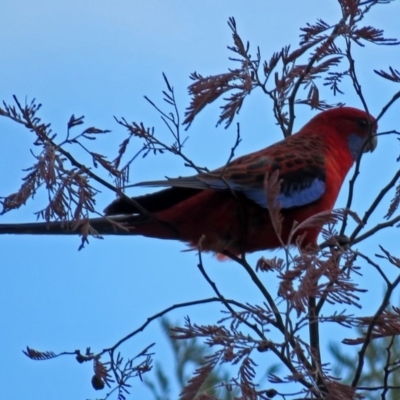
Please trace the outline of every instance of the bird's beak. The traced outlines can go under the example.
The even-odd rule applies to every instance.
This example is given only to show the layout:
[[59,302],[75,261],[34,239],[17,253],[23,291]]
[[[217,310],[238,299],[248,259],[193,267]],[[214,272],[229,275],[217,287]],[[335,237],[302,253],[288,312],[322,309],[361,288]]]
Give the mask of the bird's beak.
[[370,152],[374,151],[377,146],[378,141],[377,138],[376,131],[375,129],[372,133],[372,134],[367,141],[364,147],[363,153],[364,152]]

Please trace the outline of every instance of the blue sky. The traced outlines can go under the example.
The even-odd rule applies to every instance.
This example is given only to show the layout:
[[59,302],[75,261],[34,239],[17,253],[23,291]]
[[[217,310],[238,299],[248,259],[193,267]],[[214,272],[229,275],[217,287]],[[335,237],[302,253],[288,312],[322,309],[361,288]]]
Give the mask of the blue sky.
[[[241,37],[250,41],[253,47],[259,45],[264,59],[288,43],[297,44],[300,26],[321,18],[333,23],[339,19],[339,8],[335,0],[315,0],[245,1],[227,0],[194,2],[178,0],[116,1],[15,1],[1,5],[0,32],[2,47],[0,54],[0,98],[11,103],[13,93],[21,100],[35,98],[44,105],[40,114],[62,138],[70,115],[85,115],[86,125],[113,130],[112,134],[95,144],[98,151],[114,156],[125,133],[114,121],[113,115],[155,126],[163,139],[169,137],[158,116],[144,100],[144,94],[161,104],[162,72],[166,73],[175,89],[182,112],[189,101],[186,91],[191,71],[209,74],[224,72],[232,66],[226,46],[231,44],[231,34],[226,23],[228,17],[235,16]],[[209,297],[214,295],[196,268],[197,259],[194,252],[183,252],[184,244],[138,237],[95,239],[82,251],[78,253],[79,239],[74,237],[1,236],[0,241],[2,252],[0,291],[3,355],[0,370],[3,398],[74,399],[98,398],[105,393],[95,393],[90,385],[91,365],[78,365],[73,358],[62,358],[46,362],[32,362],[20,352],[27,345],[39,350],[71,351],[89,346],[96,352],[111,345],[144,322],[147,317],[172,304]],[[190,129],[186,152],[197,164],[215,168],[225,163],[235,139],[236,128],[215,128],[218,110],[215,105],[201,114]],[[0,168],[2,172],[0,196],[16,191],[25,172],[20,170],[34,163],[29,150],[34,149],[30,133],[3,118],[0,122]],[[376,115],[398,88],[373,75],[372,69],[383,69],[390,65],[398,68],[399,49],[367,45],[367,49],[355,49],[359,77],[372,113]],[[245,104],[239,118],[243,141],[236,153],[240,155],[266,146],[282,138],[275,125],[269,101],[259,93],[253,93]],[[376,185],[389,180],[391,168],[398,153],[398,145],[394,137],[382,137],[376,151],[364,159],[355,204],[356,209],[364,210],[374,197]],[[249,302],[259,301],[260,297],[239,267],[231,262],[220,263],[211,256],[205,256],[205,266],[225,296]],[[181,160],[169,156],[149,157],[134,164],[131,173],[132,182],[193,173],[185,169]],[[145,333],[137,336],[123,348],[125,354],[135,354],[151,342],[156,341],[157,360],[170,365],[169,350],[157,323],[153,323]],[[368,17],[368,22],[384,28],[389,37],[400,37],[398,21],[400,5],[399,1],[377,7]],[[186,314],[199,323],[213,323],[218,319],[220,306],[201,306],[174,312],[170,319],[182,321]],[[366,266],[359,283],[368,285],[370,292],[365,295],[364,313],[375,311],[374,295],[382,294],[383,286]],[[18,211],[0,217],[0,221],[34,221],[34,214],[43,204],[40,196]],[[380,123],[381,131],[395,128],[399,107],[397,103]],[[398,231],[377,235],[378,240],[399,256],[396,241],[390,240]],[[315,113],[304,107],[298,109],[296,124],[297,129]],[[352,106],[362,106],[350,87],[340,100]],[[149,393],[136,380],[131,388],[136,398],[150,398]],[[103,188],[98,198],[99,211],[103,209],[114,197]],[[344,207],[347,195],[346,183],[336,206]],[[267,286],[276,295],[276,280]],[[143,189],[133,189],[128,192],[133,195],[142,193]],[[368,245],[378,251],[378,242],[372,241]],[[253,264],[262,254],[249,257]],[[383,207],[377,214],[381,217],[385,211]]]

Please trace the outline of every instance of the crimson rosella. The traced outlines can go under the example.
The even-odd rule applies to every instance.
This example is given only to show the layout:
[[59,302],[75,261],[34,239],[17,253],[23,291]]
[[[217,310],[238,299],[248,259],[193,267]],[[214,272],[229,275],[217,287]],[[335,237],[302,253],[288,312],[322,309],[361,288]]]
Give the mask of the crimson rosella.
[[[201,248],[206,251],[238,254],[279,247],[289,242],[294,243],[298,236],[302,234],[302,246],[315,245],[322,226],[314,225],[297,230],[296,235],[290,235],[293,226],[319,213],[332,211],[345,176],[362,152],[373,151],[377,144],[376,132],[377,126],[375,118],[358,109],[347,107],[342,107],[321,112],[313,118],[298,132],[264,149],[238,158],[223,167],[208,173],[200,173],[193,176],[142,183],[137,185],[168,188],[132,199],[148,212],[140,213],[134,203],[122,198],[117,199],[105,209],[105,218],[91,219],[91,226],[100,234],[121,234],[140,235],[164,239],[176,239],[187,243],[192,247],[197,247],[201,237]],[[73,231],[70,224],[58,221],[45,223],[7,224],[0,225],[0,233],[33,234],[78,234],[79,230]],[[271,220],[266,192],[265,177],[274,173],[279,175],[280,191],[275,199],[281,206],[282,227],[279,239]],[[124,229],[109,220],[118,222]]]

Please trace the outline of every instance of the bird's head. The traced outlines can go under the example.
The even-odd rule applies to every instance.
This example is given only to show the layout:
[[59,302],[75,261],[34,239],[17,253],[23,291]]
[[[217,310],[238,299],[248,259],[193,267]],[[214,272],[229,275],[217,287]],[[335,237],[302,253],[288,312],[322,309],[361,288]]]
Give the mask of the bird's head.
[[[328,126],[328,134],[330,135],[329,128],[334,128],[335,135],[340,135],[340,138],[346,140],[348,147],[353,159],[356,161],[362,152],[371,152],[377,147],[377,123],[374,117],[362,110],[349,107],[340,107],[324,111],[311,120],[323,126]],[[336,138],[331,139],[336,140]]]

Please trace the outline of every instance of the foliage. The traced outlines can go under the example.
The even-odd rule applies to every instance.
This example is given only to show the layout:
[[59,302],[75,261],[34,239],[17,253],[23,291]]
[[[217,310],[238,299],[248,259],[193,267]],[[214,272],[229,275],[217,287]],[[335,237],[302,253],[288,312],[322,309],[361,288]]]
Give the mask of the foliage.
[[[399,336],[389,336],[371,341],[365,354],[365,366],[361,378],[358,384],[368,391],[371,386],[381,387],[388,399],[395,400],[399,398],[400,392],[400,375],[398,374],[400,354],[400,347]],[[334,375],[343,377],[342,383],[351,384],[351,378],[354,374],[358,363],[358,354],[345,352],[341,350],[337,343],[332,342],[330,345],[330,350],[335,358],[336,362],[332,369]],[[372,392],[366,392],[366,398],[371,399],[377,398],[378,393]],[[358,330],[359,334],[362,335],[362,331]]]
[[[400,334],[400,309],[390,306],[391,296],[400,283],[400,275],[391,281],[384,268],[400,269],[400,261],[381,246],[379,255],[364,254],[354,248],[357,243],[373,240],[377,231],[399,224],[400,172],[396,172],[385,186],[374,189],[377,195],[360,219],[354,211],[350,211],[360,164],[359,160],[350,186],[347,208],[328,215],[317,216],[327,224],[324,233],[325,243],[313,253],[297,252],[285,245],[283,255],[275,258],[261,258],[254,269],[243,255],[224,254],[244,269],[264,299],[261,304],[249,304],[226,298],[208,275],[199,249],[198,268],[215,293],[215,297],[171,306],[148,318],[144,324],[112,346],[94,354],[91,350],[57,353],[27,348],[25,355],[34,360],[48,360],[59,356],[72,355],[80,362],[92,362],[94,369],[92,384],[95,389],[111,388],[104,398],[116,394],[119,400],[127,398],[131,379],[142,376],[153,368],[152,343],[126,360],[118,350],[120,345],[145,329],[151,322],[175,309],[213,302],[222,305],[223,317],[218,321],[199,326],[187,317],[183,326],[171,328],[167,323],[163,328],[170,331],[177,364],[176,376],[182,385],[181,400],[223,398],[229,394],[214,389],[224,389],[239,399],[301,398],[332,399],[349,399],[364,398],[366,391],[380,393],[382,399],[399,388],[396,376],[398,355],[392,351],[394,337]],[[254,90],[260,90],[271,100],[274,117],[285,138],[292,134],[296,111],[301,105],[321,110],[341,105],[324,99],[322,93],[327,90],[338,96],[349,90],[355,91],[367,111],[368,103],[363,94],[353,55],[353,46],[380,45],[398,45],[398,40],[384,37],[383,30],[363,24],[364,16],[383,1],[337,0],[343,16],[333,24],[320,20],[302,27],[298,47],[286,46],[263,61],[260,47],[256,47],[255,56],[250,54],[250,44],[241,38],[234,17],[227,21],[233,38],[231,61],[235,67],[217,75],[205,76],[194,71],[189,89],[191,100],[185,112],[184,126],[188,129],[201,111],[216,100],[223,101],[217,123],[229,126],[235,119],[248,95]],[[129,122],[124,118],[116,118],[116,122],[127,130],[127,136],[112,159],[90,150],[91,141],[109,132],[92,126],[72,135],[85,121],[72,115],[67,125],[67,137],[62,141],[39,116],[41,105],[33,101],[22,105],[15,96],[13,104],[4,103],[0,110],[0,115],[22,125],[35,135],[35,145],[39,148],[19,190],[2,199],[3,214],[21,207],[39,191],[46,191],[49,202],[36,216],[44,220],[73,221],[73,228],[82,235],[81,248],[96,233],[91,226],[89,216],[98,213],[95,201],[99,186],[112,191],[130,202],[135,202],[122,192],[129,184],[129,168],[137,157],[168,152],[180,157],[187,166],[199,172],[207,169],[194,164],[183,152],[186,137],[182,137],[182,125],[173,87],[164,75],[166,87],[162,94],[169,111],[163,110],[147,98],[161,116],[173,138],[171,144],[161,141],[153,128],[142,122]],[[352,366],[349,379],[322,359],[319,329],[321,324],[336,324],[346,328],[359,328],[359,339],[345,339],[344,344],[360,346],[356,360],[346,358],[334,347],[334,352],[343,366]],[[356,281],[360,262],[367,264],[378,272],[387,287],[373,316],[358,316],[348,313],[344,306],[361,307],[359,295],[365,291]],[[383,199],[394,188],[395,193],[384,220],[360,234]],[[365,362],[385,346],[389,355],[383,361],[383,373],[376,379],[364,380],[374,373],[367,370]],[[159,363],[155,367],[158,384],[147,382],[155,397],[162,398],[169,390],[167,377]],[[103,169],[112,177],[113,183],[106,181],[90,167],[65,149],[69,146],[81,149],[88,155],[94,167]],[[278,297],[274,298],[263,282],[272,273],[280,279]],[[378,78],[398,83],[400,78],[398,70],[390,66],[387,71],[375,71]],[[262,380],[262,359],[279,363],[281,368],[269,372],[267,385]],[[143,146],[137,154],[129,156],[128,149],[132,140],[140,140]],[[188,380],[184,364],[193,359],[198,367]],[[386,104],[379,115],[379,120],[400,96],[398,91]],[[279,230],[279,210],[272,207],[271,215],[275,225]],[[359,223],[351,233],[347,228],[349,215]],[[225,365],[231,366],[229,379],[218,371]],[[346,244],[337,240],[338,234],[349,236]],[[207,353],[197,346],[200,338],[208,348]],[[240,129],[232,154],[240,142]],[[149,215],[146,210],[135,204],[142,214]],[[384,134],[397,134],[394,130]]]
[[[161,321],[162,330],[168,339],[173,353],[173,357],[175,364],[175,376],[180,390],[184,389],[186,383],[190,377],[188,373],[191,369],[200,367],[204,360],[210,353],[209,349],[195,338],[185,341],[176,341],[170,337],[170,332],[173,326],[166,318],[162,318]],[[145,383],[151,390],[154,400],[167,400],[172,399],[171,395],[173,391],[171,384],[171,373],[167,372],[165,365],[156,361],[154,371],[154,379],[145,379]],[[234,396],[238,391],[236,390],[223,392],[220,387],[218,391],[218,385],[222,382],[228,382],[229,378],[228,371],[217,370],[213,370],[205,381],[202,386],[201,391],[205,392],[222,400],[233,400]]]

